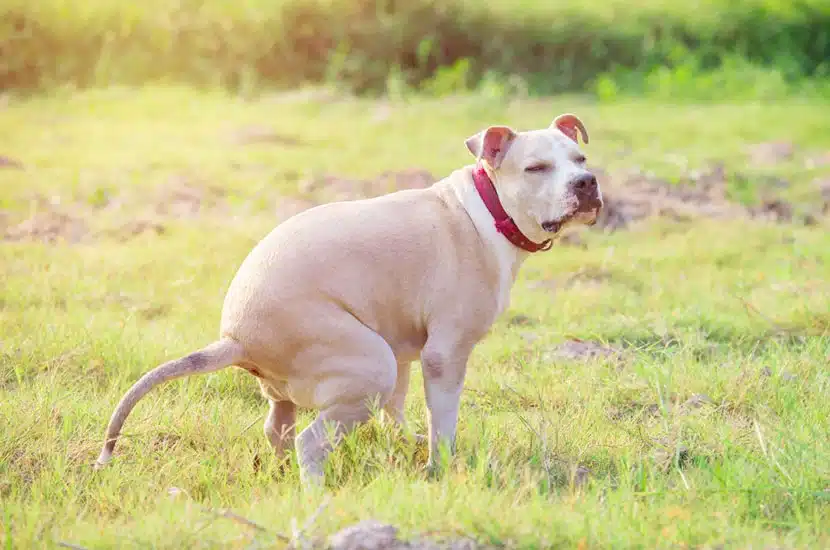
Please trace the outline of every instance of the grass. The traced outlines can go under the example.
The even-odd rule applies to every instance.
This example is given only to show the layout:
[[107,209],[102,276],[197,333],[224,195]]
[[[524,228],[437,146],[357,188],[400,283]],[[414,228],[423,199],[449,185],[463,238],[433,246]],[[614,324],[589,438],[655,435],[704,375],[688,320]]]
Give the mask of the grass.
[[[274,205],[281,197],[297,195],[303,177],[323,172],[366,178],[385,170],[421,166],[440,176],[468,160],[462,139],[490,122],[537,128],[565,110],[579,113],[591,131],[590,160],[612,172],[638,166],[667,178],[678,176],[677,154],[693,169],[721,159],[732,170],[787,178],[793,197],[810,198],[813,178],[827,176],[828,167],[805,168],[805,158],[830,148],[823,117],[827,104],[792,100],[769,104],[672,105],[639,101],[597,105],[576,96],[503,103],[476,96],[383,103],[334,97],[324,100],[270,96],[252,100],[175,88],[98,90],[14,101],[0,112],[0,153],[24,163],[25,170],[0,169],[0,204],[9,225],[50,204],[81,213],[92,231],[80,243],[3,242],[0,248],[0,528],[8,548],[48,547],[62,541],[88,548],[117,547],[182,548],[282,546],[278,533],[289,534],[318,510],[322,496],[300,491],[295,464],[279,471],[260,429],[266,406],[252,378],[236,370],[171,383],[150,395],[131,416],[111,467],[98,473],[91,469],[108,417],[123,391],[151,366],[210,342],[215,337],[224,289],[249,248],[278,221]],[[444,480],[428,481],[423,469],[427,452],[374,421],[352,435],[330,460],[328,481],[331,498],[308,531],[322,536],[367,517],[395,523],[405,536],[473,536],[480,541],[518,547],[644,547],[817,548],[830,546],[830,398],[830,284],[827,279],[830,251],[827,228],[736,221],[682,223],[654,222],[610,235],[585,233],[585,247],[563,246],[529,259],[514,289],[511,307],[473,354],[462,404],[457,457]],[[160,216],[166,232],[116,240],[103,231],[153,210],[166,187],[183,179],[193,188],[221,190],[221,199],[192,216]],[[624,348],[623,360],[559,360],[551,350],[572,336]],[[795,158],[767,168],[747,166],[744,145],[782,139],[795,143]],[[267,127],[297,144],[236,144],[236,132],[252,125]],[[408,420],[423,433],[425,409],[416,366],[407,409]],[[570,482],[578,465],[592,472],[584,486]],[[225,508],[260,525],[263,531],[221,515]],[[709,398],[699,408],[688,401],[698,393]],[[519,314],[528,318],[519,326],[509,320]]]

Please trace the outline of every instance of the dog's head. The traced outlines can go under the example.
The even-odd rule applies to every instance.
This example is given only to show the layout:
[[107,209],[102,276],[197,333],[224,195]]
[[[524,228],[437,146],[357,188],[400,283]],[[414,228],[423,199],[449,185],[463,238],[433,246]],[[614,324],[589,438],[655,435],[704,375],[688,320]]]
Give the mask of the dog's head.
[[595,177],[586,167],[586,158],[578,144],[578,134],[587,145],[589,136],[583,124],[574,114],[564,114],[557,117],[547,129],[522,132],[517,132],[506,126],[492,126],[466,140],[467,148],[484,167],[495,185],[504,208],[525,235],[534,240],[541,241],[557,233],[569,223],[595,224],[603,204],[599,185]]

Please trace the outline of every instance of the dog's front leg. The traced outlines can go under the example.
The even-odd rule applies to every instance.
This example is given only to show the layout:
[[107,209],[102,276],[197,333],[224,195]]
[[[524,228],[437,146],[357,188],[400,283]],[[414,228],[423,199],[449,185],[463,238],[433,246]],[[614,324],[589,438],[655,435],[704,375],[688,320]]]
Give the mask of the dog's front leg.
[[462,392],[469,350],[445,349],[430,346],[429,341],[421,355],[426,400],[428,409],[429,427],[429,450],[428,469],[435,474],[440,464],[439,452],[443,448],[452,456],[455,451],[455,443],[460,397]]

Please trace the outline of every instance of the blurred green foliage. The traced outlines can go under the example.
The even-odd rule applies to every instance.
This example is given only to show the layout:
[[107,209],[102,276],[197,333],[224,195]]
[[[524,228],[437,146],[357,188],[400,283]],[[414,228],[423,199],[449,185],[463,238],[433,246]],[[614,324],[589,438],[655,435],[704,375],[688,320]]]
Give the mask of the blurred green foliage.
[[830,75],[830,3],[825,0],[699,0],[686,2],[603,0],[518,0],[487,3],[462,0],[244,0],[233,3],[219,0],[149,0],[140,4],[105,0],[6,0],[0,11],[0,87],[7,89],[35,89],[65,84],[80,87],[168,80],[240,90],[328,83],[356,93],[385,93],[411,89],[438,95],[509,80],[510,87],[536,94],[592,90],[605,99],[625,92],[711,96],[731,87],[735,93],[780,94],[805,81],[826,81]]

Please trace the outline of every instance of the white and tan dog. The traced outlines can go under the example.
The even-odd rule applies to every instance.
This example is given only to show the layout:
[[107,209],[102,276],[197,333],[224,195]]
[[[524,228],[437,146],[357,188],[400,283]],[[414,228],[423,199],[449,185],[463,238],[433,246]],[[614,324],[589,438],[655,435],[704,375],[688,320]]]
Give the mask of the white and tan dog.
[[[508,304],[510,290],[522,261],[533,251],[548,249],[551,237],[570,222],[593,224],[602,206],[600,190],[577,144],[578,133],[587,144],[588,134],[578,118],[570,114],[559,116],[548,129],[518,133],[504,126],[493,126],[466,140],[467,149],[477,158],[477,164],[462,168],[426,189],[401,191],[370,199],[332,203],[312,208],[281,223],[250,251],[232,282],[224,302],[219,340],[196,352],[164,364],[144,375],[124,396],[111,417],[97,467],[109,461],[123,423],[134,406],[153,387],[178,377],[213,372],[235,364],[256,376],[271,406],[263,430],[279,455],[293,446],[296,406],[320,410],[318,417],[297,437],[298,460],[303,481],[322,482],[324,463],[338,438],[368,418],[376,401],[401,425],[412,362],[420,357],[429,416],[429,465],[435,466],[439,443],[454,449],[458,409],[469,354]],[[336,438],[331,440],[328,425],[334,425]]]

